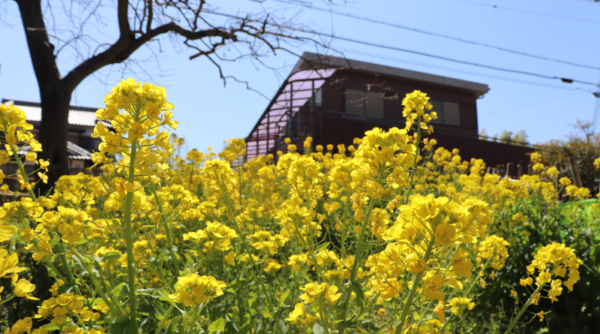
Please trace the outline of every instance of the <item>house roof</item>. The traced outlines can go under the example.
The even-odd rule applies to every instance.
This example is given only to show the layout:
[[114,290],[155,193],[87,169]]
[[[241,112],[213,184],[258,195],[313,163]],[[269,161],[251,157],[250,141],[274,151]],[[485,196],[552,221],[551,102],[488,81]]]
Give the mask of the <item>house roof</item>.
[[402,79],[415,82],[425,83],[430,85],[450,88],[461,91],[473,93],[478,97],[482,96],[490,90],[488,86],[489,85],[421,72],[412,71],[400,68],[371,63],[343,58],[323,55],[308,52],[304,52],[302,56],[296,64],[291,73],[305,69],[330,68],[344,69],[371,74],[377,74],[388,77]]
[[[92,160],[92,153],[85,149],[67,140],[67,144],[68,158],[70,160]],[[21,155],[27,154],[30,150],[30,146],[27,145],[20,148],[19,153]]]
[[[489,91],[489,87],[484,84],[392,67],[342,58],[321,55],[305,51],[246,138],[248,157],[253,157],[269,153],[285,135],[288,124],[288,116],[296,115],[304,105],[310,105],[311,98],[335,72],[345,70],[397,79],[451,89],[457,91],[468,92],[480,97]],[[310,132],[313,132],[313,125],[310,125]],[[303,135],[310,135],[313,133],[306,133]]]
[[[94,127],[98,120],[95,113],[99,108],[76,106],[70,106],[69,115],[69,124],[90,127]],[[18,107],[25,112],[27,121],[32,122],[41,122],[41,104],[36,102],[32,102],[8,99],[2,99],[2,104],[12,104]]]

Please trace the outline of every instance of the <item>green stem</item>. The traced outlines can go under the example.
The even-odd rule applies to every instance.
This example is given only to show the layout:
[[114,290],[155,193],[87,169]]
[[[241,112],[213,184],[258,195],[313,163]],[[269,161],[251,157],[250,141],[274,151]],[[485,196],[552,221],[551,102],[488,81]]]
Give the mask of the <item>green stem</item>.
[[44,262],[47,265],[54,271],[59,278],[65,282],[69,281],[61,274],[50,260],[49,256]]
[[325,328],[326,333],[329,334],[330,334],[329,323],[324,307],[325,302],[321,301],[319,304],[320,311],[321,315],[321,319],[323,320],[323,324]]
[[[413,300],[415,296],[423,276],[427,270],[423,270],[417,274],[413,282],[411,290],[403,306],[402,312],[400,316],[400,324],[396,327],[395,334],[401,334],[408,314],[412,305]],[[430,254],[433,248],[435,242],[432,240],[430,240],[424,257],[424,261],[427,262]]]
[[166,219],[164,215],[164,210],[161,202],[156,192],[154,184],[151,184],[150,188],[159,207],[159,210],[161,214],[162,221],[161,225],[165,226],[167,237],[167,244],[172,263],[175,270],[175,276],[178,277],[180,272],[179,269],[178,260],[176,255],[173,251],[172,234],[170,227],[166,222]]
[[64,247],[60,247],[61,249],[60,257],[69,281],[69,283],[75,284],[77,282],[76,281],[70,267],[68,263],[68,259],[67,259]]
[[2,305],[7,302],[11,300],[15,297],[13,294],[12,296],[8,298],[3,301],[0,302],[0,305]]
[[18,166],[20,172],[23,178],[23,181],[27,183],[29,186],[27,189],[30,197],[33,201],[37,201],[37,200],[33,192],[29,183],[28,176],[24,169],[23,165],[19,156],[18,155],[18,151],[15,146],[16,145],[9,145],[12,152],[15,157],[15,160]]
[[419,116],[417,120],[417,134],[416,147],[416,151],[413,163],[413,169],[411,173],[409,184],[404,204],[407,204],[410,197],[410,195],[412,191],[412,186],[414,177],[417,171],[418,159],[418,158],[420,154],[420,150],[421,130],[420,124],[421,122],[421,116]]
[[346,256],[346,250],[345,246],[346,240],[346,229],[348,216],[350,196],[348,195],[346,199],[343,218],[342,220],[342,224],[341,247],[341,257],[343,260]]
[[[355,280],[358,272],[358,268],[361,261],[361,254],[364,236],[367,226],[375,204],[375,199],[371,198],[368,209],[366,213],[362,224],[357,243],[356,248],[356,253],[351,273],[350,282]],[[342,308],[340,320],[346,320],[347,311],[350,299],[351,299],[351,291],[349,286],[344,303]],[[380,183],[382,176],[383,172],[383,168],[380,166],[378,181]],[[340,329],[340,333],[344,333],[344,329]]]
[[507,334],[511,332],[511,331],[518,322],[518,321],[523,314],[526,310],[531,304],[533,300],[533,299],[542,289],[545,285],[547,283],[543,283],[538,286],[538,287],[533,293],[526,303],[523,306],[517,315],[512,321],[508,328],[503,334]]
[[[131,327],[135,328],[133,333],[139,333],[137,322],[137,301],[135,291],[135,277],[136,271],[134,266],[133,241],[133,236],[131,217],[131,211],[134,192],[127,192],[124,216],[125,222],[125,237],[127,249],[127,262],[128,272],[129,294],[129,301],[131,320]],[[128,182],[134,183],[135,179],[135,165],[138,141],[137,139],[134,139],[131,148]]]
[[160,334],[161,329],[163,328],[164,324],[165,323],[167,319],[174,307],[174,306],[172,303],[169,309],[168,309],[160,323],[155,334]]
[[72,248],[71,249],[74,255],[79,259],[81,263],[85,265],[86,270],[95,288],[95,292],[96,292],[100,295],[102,299],[107,305],[111,311],[111,314],[120,316],[124,315],[120,308],[116,307],[112,302],[105,294],[102,287],[97,281],[93,275],[93,272],[90,263],[85,263],[85,259]]
[[[463,292],[463,297],[465,297],[469,295],[474,286],[476,286],[476,279],[473,279],[471,284],[468,290],[464,293]],[[450,323],[454,316],[454,314],[451,314],[449,318],[447,320],[444,325],[439,331],[440,333],[444,333],[444,330],[449,323]],[[477,278],[481,277],[480,274],[482,272],[486,269],[490,261],[492,260],[493,256],[489,258],[485,264],[485,266],[480,270],[476,276]],[[496,253],[494,253],[495,257]]]

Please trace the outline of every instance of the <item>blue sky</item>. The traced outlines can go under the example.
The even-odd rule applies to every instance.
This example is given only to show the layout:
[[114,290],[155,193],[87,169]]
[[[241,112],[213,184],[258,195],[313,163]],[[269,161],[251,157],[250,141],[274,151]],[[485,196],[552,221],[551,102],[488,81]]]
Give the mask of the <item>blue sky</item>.
[[[547,57],[588,65],[600,68],[600,3],[583,0],[507,0],[495,2],[490,0],[428,0],[412,1],[357,0],[332,6],[334,10]],[[589,92],[599,90],[595,86],[576,84],[487,69],[343,41],[330,40],[332,48],[343,52],[349,58],[484,83],[492,89],[478,102],[479,128],[485,128],[491,135],[507,130],[515,132],[524,129],[533,143],[563,138],[574,130],[570,125],[579,120],[592,120],[597,99]],[[215,66],[203,58],[188,61],[191,51],[177,43],[175,48],[167,38],[162,38],[158,63],[151,61],[142,64],[145,71],[155,75],[148,76],[140,72],[125,72],[124,77],[134,76],[166,87],[171,101],[176,105],[175,117],[180,123],[178,134],[186,133],[187,147],[205,150],[208,145],[220,150],[223,139],[245,137],[267,105],[267,99],[231,79],[225,88]],[[600,81],[600,71],[532,58],[386,26],[268,0],[261,5],[269,9],[276,9],[286,16],[298,15],[293,20],[320,32],[492,66],[596,83]],[[0,54],[0,97],[34,101],[39,101],[39,94],[16,4],[5,1],[0,28],[0,40],[3,50]],[[297,59],[292,55],[281,52],[263,59],[265,63],[280,70],[274,71],[247,60],[223,64],[224,73],[248,81],[252,88],[271,98]],[[73,104],[101,107],[105,94],[122,75],[113,68],[100,71],[97,77],[86,78],[73,95]],[[233,14],[259,10],[258,3],[232,0],[220,5],[219,11]],[[109,41],[116,38],[114,24],[107,23],[100,37]],[[315,51],[314,45],[297,44],[290,47],[293,52]],[[68,57],[58,64],[64,75],[76,62]],[[143,50],[134,56],[146,59],[150,54]],[[328,8],[328,2],[315,2],[316,7]],[[105,78],[107,84],[97,78]]]

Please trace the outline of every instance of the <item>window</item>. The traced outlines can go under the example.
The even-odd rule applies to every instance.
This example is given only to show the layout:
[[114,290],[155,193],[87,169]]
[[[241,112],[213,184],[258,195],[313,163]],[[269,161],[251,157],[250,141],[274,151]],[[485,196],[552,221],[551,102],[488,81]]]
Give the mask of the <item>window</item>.
[[313,97],[314,99],[314,106],[319,107],[323,106],[322,105],[322,88],[321,88],[319,89],[318,89],[316,93],[315,93]]
[[432,111],[436,111],[438,118],[430,122],[433,124],[441,124],[455,126],[460,126],[460,107],[458,103],[441,101],[437,100],[430,100],[429,102],[433,105]]
[[352,89],[345,89],[345,113],[352,115],[369,117],[372,118],[384,118],[384,100],[382,94],[377,92]]

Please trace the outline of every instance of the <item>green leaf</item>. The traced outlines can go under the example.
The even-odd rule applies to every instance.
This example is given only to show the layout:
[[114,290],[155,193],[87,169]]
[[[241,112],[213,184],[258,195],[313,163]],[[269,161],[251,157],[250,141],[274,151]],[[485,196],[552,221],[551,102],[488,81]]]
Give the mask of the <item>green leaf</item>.
[[114,322],[111,325],[111,332],[116,333],[126,333],[131,321],[128,317],[119,317],[121,318],[116,318]]
[[187,313],[186,311],[178,307],[176,303],[169,297],[167,292],[163,289],[160,289],[159,292],[161,295],[159,298],[159,300],[165,301],[171,304],[172,305],[181,312],[181,314],[185,316]]
[[51,246],[53,247],[59,243],[61,239],[62,238],[58,235],[54,236],[56,237],[53,237],[50,243]]
[[283,306],[285,301],[289,295],[290,294],[290,290],[289,289],[285,291],[279,299],[279,306],[281,307]]
[[250,294],[251,298],[248,299],[249,310],[250,309],[252,309],[252,307],[257,298],[258,295],[254,293],[255,294]]
[[248,323],[247,323],[239,329],[238,334],[247,334],[252,333],[252,323],[250,322]]
[[75,287],[78,287],[78,284],[69,282],[67,282],[59,287],[58,293],[61,294],[65,293],[69,293],[74,290]]
[[49,332],[52,331],[61,329],[55,324],[47,324],[42,326],[41,327],[45,329]]
[[120,258],[121,254],[121,253],[113,251],[109,251],[104,255],[103,260],[105,262],[113,260]]
[[324,334],[325,332],[323,327],[317,323],[316,322],[313,326],[313,330],[314,334]]
[[[168,328],[165,334],[173,334],[175,330],[176,332],[176,327],[181,318],[181,316],[177,316],[177,317],[172,318]],[[117,333],[116,331],[115,333]]]
[[319,251],[326,249],[330,244],[330,242],[326,242],[318,246]]
[[74,243],[74,244],[78,245],[83,244],[89,241],[86,239],[82,239],[78,241]]
[[119,300],[115,297],[117,297],[120,295],[123,288],[125,284],[126,283],[122,282],[110,292],[111,298],[114,300]]
[[266,318],[273,318],[273,317],[270,313],[268,309],[269,308],[264,308],[262,312],[262,315]]
[[74,256],[70,259],[72,260],[74,265],[80,272],[84,273],[88,272],[87,271],[84,267],[82,263],[77,256]]
[[370,333],[379,331],[381,328],[375,325],[370,321],[372,320],[362,320],[361,322],[360,320],[361,326],[362,328],[366,330]]
[[156,314],[157,312],[156,308],[151,304],[140,304],[138,310],[140,312],[151,314]]
[[283,319],[279,319],[278,324],[282,333],[287,333],[288,329]]
[[98,304],[103,303],[104,301],[103,299],[99,298],[95,298],[92,303],[92,306]]
[[364,304],[364,300],[365,298],[363,288],[361,284],[357,280],[354,280],[350,281],[350,288],[356,295],[356,300],[359,304],[359,307],[362,307]]
[[221,317],[213,322],[208,328],[208,331],[211,332],[224,331],[225,326],[224,319]]
[[185,252],[184,256],[186,259],[188,263],[193,264],[194,264],[194,261],[191,256],[190,256],[186,253]]

